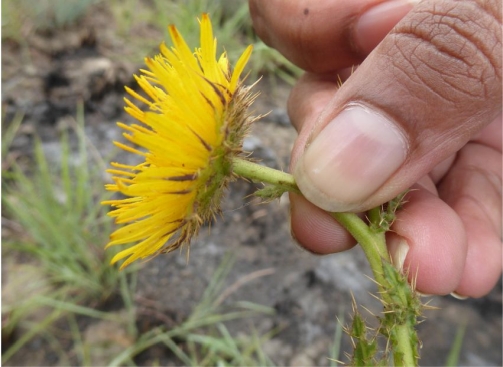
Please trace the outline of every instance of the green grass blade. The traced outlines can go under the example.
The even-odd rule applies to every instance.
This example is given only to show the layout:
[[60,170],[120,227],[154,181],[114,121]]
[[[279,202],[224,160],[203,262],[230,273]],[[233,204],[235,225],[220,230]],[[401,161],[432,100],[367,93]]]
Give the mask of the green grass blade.
[[27,330],[6,352],[2,354],[2,364],[4,364],[15,354],[29,341],[35,336],[40,333],[47,329],[51,324],[59,318],[62,314],[61,310],[55,310],[43,320]]
[[90,202],[89,198],[90,190],[88,186],[89,178],[88,160],[84,127],[84,109],[82,101],[77,104],[77,133],[79,145],[78,155],[79,161],[79,167],[76,171],[75,203],[74,210],[79,213],[84,211],[86,207],[86,204]]
[[189,356],[174,342],[172,338],[165,334],[161,334],[160,337],[161,341],[186,365],[189,366],[195,365]]
[[339,365],[338,363],[341,351],[342,338],[344,327],[343,328],[344,320],[344,311],[345,313],[344,307],[340,307],[338,313],[340,315],[342,315],[340,321],[338,318],[336,325],[333,342],[330,349],[329,353],[330,365],[331,367],[335,367]]
[[2,159],[5,159],[15,137],[18,131],[24,117],[24,113],[18,111],[13,118],[9,126],[2,135],[2,147],[1,149]]
[[86,316],[98,319],[118,322],[122,321],[116,315],[101,311],[91,308],[77,305],[71,302],[68,302],[56,300],[49,297],[42,296],[37,298],[41,305],[49,306],[62,311],[65,311],[84,316]]
[[452,345],[446,360],[445,366],[449,367],[453,367],[458,366],[460,354],[461,354],[462,346],[466,329],[466,322],[459,325]]

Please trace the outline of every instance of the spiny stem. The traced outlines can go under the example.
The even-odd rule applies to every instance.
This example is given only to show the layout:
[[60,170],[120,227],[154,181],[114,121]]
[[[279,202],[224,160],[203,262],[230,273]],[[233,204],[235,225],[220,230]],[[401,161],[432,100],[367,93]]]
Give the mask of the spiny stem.
[[382,261],[389,261],[390,259],[386,246],[384,234],[373,232],[363,220],[354,213],[330,213],[356,240],[362,248],[368,260],[373,272],[374,278],[383,297],[387,298],[387,293],[384,288],[386,283],[383,270]]
[[367,214],[368,216],[369,222],[373,224],[374,226],[378,226],[381,220],[381,207],[376,207],[374,208],[369,210]]

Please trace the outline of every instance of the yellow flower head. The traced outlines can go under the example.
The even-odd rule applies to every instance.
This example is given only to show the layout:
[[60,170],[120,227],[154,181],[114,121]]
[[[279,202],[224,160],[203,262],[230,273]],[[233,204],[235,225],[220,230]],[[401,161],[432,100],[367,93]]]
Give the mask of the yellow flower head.
[[147,98],[126,87],[127,92],[134,98],[148,107],[142,110],[126,98],[125,111],[142,124],[117,124],[126,131],[124,137],[142,150],[114,141],[115,146],[142,157],[143,162],[135,166],[111,162],[113,168],[107,171],[113,175],[114,184],[106,185],[107,190],[121,192],[126,198],[103,202],[112,206],[109,215],[115,218],[116,223],[125,225],[113,232],[107,246],[133,244],[129,248],[122,250],[112,260],[112,264],[126,257],[123,267],[138,259],[174,250],[189,242],[202,223],[217,215],[224,188],[232,177],[231,158],[240,153],[243,139],[251,120],[247,110],[254,97],[250,95],[249,88],[241,85],[239,79],[252,50],[250,45],[241,56],[232,71],[225,53],[216,59],[217,43],[213,36],[211,23],[207,14],[203,14],[200,23],[200,46],[193,53],[174,26],[168,27],[173,44],[171,48],[161,43],[159,55],[145,60],[149,70],[141,70],[141,76],[134,76]]

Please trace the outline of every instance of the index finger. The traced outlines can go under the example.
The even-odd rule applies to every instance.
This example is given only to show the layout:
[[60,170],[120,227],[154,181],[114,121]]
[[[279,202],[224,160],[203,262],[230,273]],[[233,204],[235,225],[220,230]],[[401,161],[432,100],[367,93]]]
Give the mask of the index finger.
[[286,0],[250,0],[249,4],[255,30],[259,36],[268,45],[275,48],[291,61],[304,70],[316,73],[330,72],[360,63],[391,29],[413,6],[414,0],[395,0],[391,1],[373,0],[354,0],[350,1],[332,0],[319,0],[315,1],[303,0],[296,1]]

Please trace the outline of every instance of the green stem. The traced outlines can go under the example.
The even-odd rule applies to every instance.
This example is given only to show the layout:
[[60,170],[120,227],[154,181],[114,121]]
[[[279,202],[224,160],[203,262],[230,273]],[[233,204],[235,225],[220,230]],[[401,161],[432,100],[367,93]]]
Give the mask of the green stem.
[[288,189],[288,191],[300,194],[300,190],[298,188],[292,175],[285,172],[274,169],[252,162],[240,158],[234,157],[232,161],[232,171],[239,176],[246,178],[254,182],[271,184],[280,186]]

